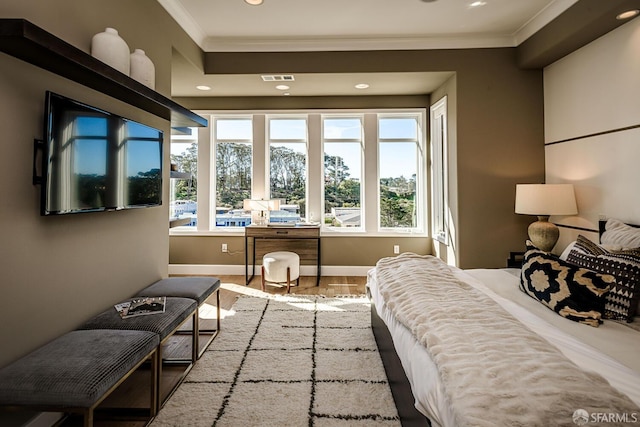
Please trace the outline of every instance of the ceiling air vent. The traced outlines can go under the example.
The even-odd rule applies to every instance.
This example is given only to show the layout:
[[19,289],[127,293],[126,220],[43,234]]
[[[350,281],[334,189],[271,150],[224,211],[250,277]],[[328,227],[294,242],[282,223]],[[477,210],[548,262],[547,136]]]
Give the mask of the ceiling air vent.
[[292,75],[262,75],[262,80],[266,82],[290,82],[295,80],[294,76]]

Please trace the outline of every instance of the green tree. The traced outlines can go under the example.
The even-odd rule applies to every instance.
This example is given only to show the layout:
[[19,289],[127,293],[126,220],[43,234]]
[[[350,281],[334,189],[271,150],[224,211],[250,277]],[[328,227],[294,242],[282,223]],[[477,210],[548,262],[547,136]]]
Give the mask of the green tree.
[[197,187],[197,143],[193,143],[185,150],[184,154],[178,155],[172,154],[170,155],[171,163],[176,165],[178,171],[188,173],[191,175],[191,179],[182,180],[178,180],[175,186],[176,190],[175,197],[176,200],[186,200],[197,201],[197,195],[196,191]]
[[415,227],[415,182],[416,178],[415,174],[408,180],[402,176],[394,178],[380,178],[380,221],[382,227]]
[[222,143],[217,145],[216,158],[216,200],[218,206],[233,208],[242,208],[243,204],[243,200],[251,198],[251,160],[252,150],[250,145],[245,143]]
[[288,204],[295,204],[300,206],[300,215],[304,218],[306,210],[306,156],[289,148],[280,146],[270,146],[270,186],[271,198],[282,199]]

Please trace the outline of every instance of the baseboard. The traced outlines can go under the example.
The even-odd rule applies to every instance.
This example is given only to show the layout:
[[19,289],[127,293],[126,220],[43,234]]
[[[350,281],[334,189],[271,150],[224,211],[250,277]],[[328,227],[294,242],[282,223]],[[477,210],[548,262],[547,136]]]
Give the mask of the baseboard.
[[[169,264],[168,271],[169,275],[245,275],[245,265],[219,265],[197,264]],[[327,266],[323,265],[321,271],[321,276],[366,276],[368,271],[374,267],[370,266]],[[315,276],[317,272],[316,266],[311,265],[309,266],[304,265],[300,267],[301,275],[306,276]],[[256,268],[256,273],[259,274],[259,264]],[[251,272],[251,266],[249,268]]]

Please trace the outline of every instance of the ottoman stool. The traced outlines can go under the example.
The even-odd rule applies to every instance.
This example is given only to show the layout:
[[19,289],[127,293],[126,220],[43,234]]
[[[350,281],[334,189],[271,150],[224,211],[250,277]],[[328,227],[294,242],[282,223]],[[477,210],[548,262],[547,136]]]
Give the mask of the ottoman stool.
[[300,259],[297,253],[283,251],[271,252],[264,255],[262,265],[262,275],[261,288],[264,292],[266,282],[283,283],[287,283],[287,293],[290,293],[291,280],[296,280],[296,285],[299,285],[299,269]]

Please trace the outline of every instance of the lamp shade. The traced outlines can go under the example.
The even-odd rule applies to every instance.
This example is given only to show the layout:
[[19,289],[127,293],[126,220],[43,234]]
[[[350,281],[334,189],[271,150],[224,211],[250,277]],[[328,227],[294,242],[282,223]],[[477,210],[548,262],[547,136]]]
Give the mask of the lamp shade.
[[526,214],[539,216],[560,215],[574,215],[578,212],[575,198],[574,189],[572,184],[519,184],[516,186],[515,209],[515,213],[520,214]]
[[243,202],[243,206],[244,210],[251,211],[267,211],[278,210],[280,206],[280,199],[245,199]]

